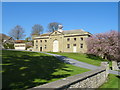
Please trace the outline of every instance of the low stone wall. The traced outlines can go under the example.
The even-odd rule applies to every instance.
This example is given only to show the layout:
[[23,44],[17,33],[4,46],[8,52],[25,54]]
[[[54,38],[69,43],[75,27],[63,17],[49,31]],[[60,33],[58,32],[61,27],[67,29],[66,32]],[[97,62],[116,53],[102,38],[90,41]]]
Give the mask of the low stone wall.
[[97,88],[103,84],[106,80],[109,73],[109,66],[107,62],[102,62],[101,65],[101,67],[95,70],[90,71],[80,74],[69,77],[56,81],[49,83],[39,86],[29,89],[30,90],[38,89],[43,88],[48,88],[63,89],[78,88]]

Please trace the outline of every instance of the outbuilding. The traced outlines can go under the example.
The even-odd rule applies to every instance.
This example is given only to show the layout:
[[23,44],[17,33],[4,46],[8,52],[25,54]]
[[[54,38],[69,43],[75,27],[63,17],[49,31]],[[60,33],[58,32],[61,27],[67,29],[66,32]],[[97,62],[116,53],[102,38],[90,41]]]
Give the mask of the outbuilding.
[[18,50],[25,50],[26,48],[26,44],[24,40],[16,40],[14,44],[15,49]]

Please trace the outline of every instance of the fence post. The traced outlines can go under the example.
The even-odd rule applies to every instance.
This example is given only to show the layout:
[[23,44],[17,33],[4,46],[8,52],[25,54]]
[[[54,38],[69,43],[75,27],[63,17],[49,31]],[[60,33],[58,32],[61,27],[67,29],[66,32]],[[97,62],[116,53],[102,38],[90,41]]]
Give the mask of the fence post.
[[109,73],[109,63],[107,62],[101,62],[101,67],[104,67],[106,70],[106,79]]

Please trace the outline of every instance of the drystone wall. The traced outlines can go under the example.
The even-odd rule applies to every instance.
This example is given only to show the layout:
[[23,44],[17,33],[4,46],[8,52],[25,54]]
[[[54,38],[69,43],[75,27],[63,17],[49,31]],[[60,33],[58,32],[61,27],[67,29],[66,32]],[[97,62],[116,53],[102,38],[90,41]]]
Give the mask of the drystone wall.
[[102,62],[101,65],[101,67],[96,69],[96,70],[89,71],[81,74],[79,74],[69,77],[56,81],[49,83],[39,86],[29,89],[30,90],[34,90],[44,88],[48,88],[61,89],[66,90],[72,88],[97,88],[101,86],[106,80],[109,73],[109,66],[107,62]]

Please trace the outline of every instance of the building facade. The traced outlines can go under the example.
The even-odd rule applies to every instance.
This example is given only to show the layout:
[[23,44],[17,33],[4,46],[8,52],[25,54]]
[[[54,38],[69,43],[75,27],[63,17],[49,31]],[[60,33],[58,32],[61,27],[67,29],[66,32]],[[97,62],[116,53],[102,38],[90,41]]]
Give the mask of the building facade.
[[62,26],[59,26],[58,30],[51,33],[43,34],[39,36],[35,36],[34,39],[34,45],[33,50],[36,51],[51,52],[78,52],[85,53],[87,51],[86,38],[90,36],[91,34],[89,32],[85,32],[85,31],[81,29],[73,30],[62,30]]
[[14,48],[17,50],[26,50],[26,44],[24,40],[16,40],[14,44]]

